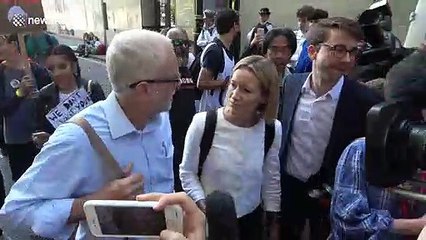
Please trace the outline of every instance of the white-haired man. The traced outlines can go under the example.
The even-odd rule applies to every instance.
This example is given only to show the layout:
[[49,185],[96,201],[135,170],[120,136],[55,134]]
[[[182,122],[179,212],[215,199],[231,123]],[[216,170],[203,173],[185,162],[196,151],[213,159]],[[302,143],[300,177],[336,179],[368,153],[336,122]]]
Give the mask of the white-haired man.
[[113,158],[123,170],[123,178],[111,181],[108,177],[108,168],[106,159],[100,157],[92,146],[84,130],[76,124],[70,122],[60,126],[45,145],[31,167],[13,187],[0,213],[2,225],[7,222],[13,226],[1,226],[5,228],[23,225],[30,226],[37,235],[57,239],[68,239],[79,222],[79,227],[75,239],[88,239],[90,234],[82,207],[87,200],[98,199],[124,200],[133,199],[142,192],[158,192],[169,193],[173,191],[173,150],[168,112],[171,105],[171,100],[179,81],[178,63],[170,40],[158,33],[144,30],[129,30],[116,35],[107,51],[106,64],[113,91],[105,101],[96,103],[75,116],[71,121],[85,119],[107,147]]

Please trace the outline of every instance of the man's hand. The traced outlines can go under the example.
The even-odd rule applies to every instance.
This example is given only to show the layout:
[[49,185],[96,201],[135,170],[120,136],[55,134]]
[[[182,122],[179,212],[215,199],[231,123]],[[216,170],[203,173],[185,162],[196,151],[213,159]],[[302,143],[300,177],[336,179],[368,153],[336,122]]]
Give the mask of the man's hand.
[[169,230],[162,231],[160,238],[162,240],[205,240],[205,216],[199,209],[195,203],[185,193],[181,192],[182,193],[168,194],[146,194],[137,196],[137,201],[159,201],[158,205],[154,207],[154,210],[161,211],[165,209],[165,207],[173,205],[178,205],[183,209],[183,214],[184,234],[177,233]]
[[50,134],[45,132],[35,132],[37,133],[33,133],[32,138],[33,141],[38,148],[42,148],[44,144],[45,143],[47,142],[50,136]]
[[143,193],[143,176],[140,174],[130,174],[133,167],[133,164],[129,164],[123,171],[125,178],[115,180],[109,183],[101,190],[92,194],[79,198],[74,200],[70,215],[68,219],[68,223],[76,223],[80,221],[85,219],[85,214],[83,208],[84,203],[89,200],[135,200],[137,194]]
[[138,174],[133,174],[121,179],[115,180],[106,185],[103,189],[98,192],[94,194],[94,199],[109,200],[135,200],[135,196],[141,193],[143,189],[143,179],[142,175]]

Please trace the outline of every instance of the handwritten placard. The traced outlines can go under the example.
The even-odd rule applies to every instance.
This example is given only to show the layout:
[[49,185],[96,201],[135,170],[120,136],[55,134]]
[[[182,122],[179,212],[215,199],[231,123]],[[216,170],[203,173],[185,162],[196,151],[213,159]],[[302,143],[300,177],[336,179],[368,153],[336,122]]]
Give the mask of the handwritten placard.
[[60,125],[64,123],[76,114],[82,110],[89,106],[93,103],[87,93],[84,89],[80,89],[73,92],[70,96],[60,103],[54,108],[46,115],[47,120],[50,122],[55,129]]

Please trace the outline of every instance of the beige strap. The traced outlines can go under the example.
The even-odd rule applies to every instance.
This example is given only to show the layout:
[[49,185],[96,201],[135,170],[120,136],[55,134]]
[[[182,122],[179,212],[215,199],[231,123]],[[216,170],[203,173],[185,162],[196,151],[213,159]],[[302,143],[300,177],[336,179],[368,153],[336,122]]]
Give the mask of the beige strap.
[[93,149],[98,153],[105,164],[102,165],[106,168],[106,173],[112,174],[111,180],[119,179],[124,177],[123,171],[103,141],[95,131],[87,120],[83,118],[79,118],[69,122],[76,124],[83,129],[87,136]]

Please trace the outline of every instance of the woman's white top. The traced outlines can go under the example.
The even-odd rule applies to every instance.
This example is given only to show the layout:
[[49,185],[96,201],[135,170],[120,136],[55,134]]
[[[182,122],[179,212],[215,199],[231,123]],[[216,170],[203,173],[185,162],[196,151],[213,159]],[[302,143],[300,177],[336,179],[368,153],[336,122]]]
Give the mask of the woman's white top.
[[180,177],[183,188],[190,197],[195,201],[203,199],[208,195],[216,190],[229,193],[234,199],[237,216],[241,217],[252,212],[260,205],[263,199],[263,210],[275,212],[280,211],[281,192],[279,151],[281,144],[282,131],[280,122],[275,119],[275,136],[272,145],[264,159],[264,145],[265,123],[263,119],[253,127],[247,128],[239,127],[232,124],[225,119],[223,113],[223,108],[218,109],[216,130],[213,139],[212,146],[204,164],[200,181],[198,174],[200,144],[204,129],[206,117],[206,112],[196,113],[187,132],[182,162],[180,166]]

